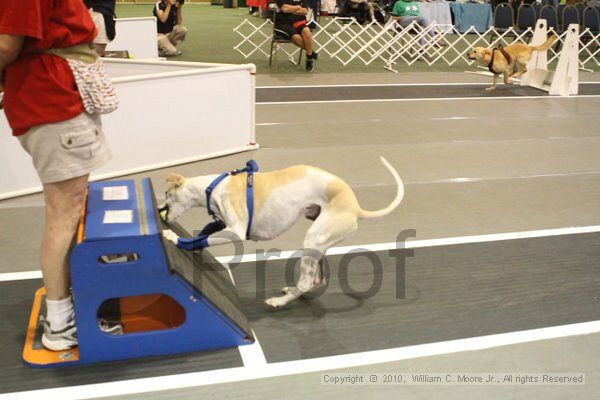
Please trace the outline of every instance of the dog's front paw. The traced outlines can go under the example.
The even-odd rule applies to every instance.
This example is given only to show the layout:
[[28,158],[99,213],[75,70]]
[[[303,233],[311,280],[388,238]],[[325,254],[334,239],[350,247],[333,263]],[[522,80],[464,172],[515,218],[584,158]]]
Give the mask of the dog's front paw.
[[496,87],[494,86],[490,87],[489,87],[484,90],[488,92],[489,92],[497,90],[496,89]]
[[168,230],[163,230],[163,237],[167,240],[175,244],[176,245],[178,244],[178,240],[179,238],[177,234],[176,235],[173,231],[166,229]]
[[266,304],[271,307],[275,308],[279,308],[284,306],[287,304],[287,300],[284,295],[281,297],[273,297],[266,300],[265,299],[265,304]]

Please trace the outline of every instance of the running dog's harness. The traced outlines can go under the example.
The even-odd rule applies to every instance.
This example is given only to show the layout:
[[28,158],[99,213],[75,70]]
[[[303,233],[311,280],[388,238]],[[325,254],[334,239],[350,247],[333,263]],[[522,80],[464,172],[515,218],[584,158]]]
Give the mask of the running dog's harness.
[[493,67],[494,62],[495,54],[496,51],[500,51],[501,53],[505,58],[508,64],[510,65],[511,61],[511,59],[509,55],[504,49],[502,45],[500,45],[496,48],[492,49],[492,53],[490,61],[488,65],[488,68],[490,72],[497,75],[501,73],[495,71]]
[[231,175],[233,176],[245,172],[247,173],[246,182],[246,202],[248,213],[248,223],[246,231],[246,239],[249,239],[252,225],[254,204],[253,181],[253,175],[259,168],[257,163],[253,160],[249,160],[246,164],[245,168],[235,170],[221,174],[211,182],[211,183],[205,190],[207,211],[214,221],[206,225],[196,237],[190,238],[178,238],[178,247],[188,250],[194,250],[208,247],[208,238],[210,234],[223,230],[227,225],[220,219],[212,208],[210,202],[212,193],[221,181]]

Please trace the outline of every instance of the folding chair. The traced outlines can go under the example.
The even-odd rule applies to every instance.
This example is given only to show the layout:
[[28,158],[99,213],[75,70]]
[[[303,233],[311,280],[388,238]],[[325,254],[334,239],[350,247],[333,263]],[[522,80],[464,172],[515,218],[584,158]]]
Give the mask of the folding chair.
[[[279,9],[277,9],[273,15],[273,32],[270,49],[269,58],[269,65],[271,68],[274,58],[275,65],[276,72],[278,68],[278,55],[279,49],[282,44],[293,43],[290,39],[284,36],[276,30],[276,22]],[[300,65],[302,57],[303,50],[304,49],[300,48],[299,57],[297,62],[295,63],[290,59],[289,61],[296,65]]]
[[531,4],[520,4],[517,14],[517,24],[516,22],[518,32],[521,33],[525,32],[528,28],[532,28],[531,29],[527,36],[533,36],[533,29],[536,23],[536,16],[535,11]]
[[568,5],[564,7],[563,6],[561,22],[562,30],[560,31],[565,32],[570,24],[576,24],[580,26],[581,22],[578,11],[573,5]]
[[[597,7],[590,6],[585,8],[583,12],[583,33],[581,36],[581,41],[587,46],[591,45],[588,42],[596,40],[597,35],[600,34],[600,13]],[[591,53],[596,54],[597,50],[595,50]]]
[[566,6],[566,4],[558,4],[557,6],[557,10],[559,27],[562,27],[563,25],[563,17],[564,9]]
[[575,6],[579,14],[579,17],[580,21],[584,21],[584,11],[586,7],[584,3],[582,2],[578,3]]
[[540,19],[545,19],[547,23],[547,27],[553,29],[554,32],[557,33],[559,32],[558,18],[557,11],[555,7],[550,5],[546,5],[542,7],[540,14]]
[[532,3],[531,4],[535,12],[536,18],[536,20],[541,18],[541,16],[542,4],[540,4],[536,2]]
[[511,5],[507,3],[501,3],[496,6],[494,13],[494,20],[493,25],[494,31],[491,35],[490,39],[490,43],[492,42],[497,32],[503,33],[514,27],[514,11]]
[[583,29],[589,28],[591,34],[595,35],[600,33],[600,14],[597,7],[585,7],[583,14]]

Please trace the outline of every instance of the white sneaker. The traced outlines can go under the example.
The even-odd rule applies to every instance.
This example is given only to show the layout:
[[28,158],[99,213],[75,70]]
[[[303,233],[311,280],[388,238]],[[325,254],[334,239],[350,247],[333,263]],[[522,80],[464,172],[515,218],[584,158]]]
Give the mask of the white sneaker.
[[98,321],[100,329],[103,332],[112,335],[122,335],[124,332],[123,325],[117,322],[115,322],[109,321],[105,319],[99,318]]
[[[44,332],[42,336],[42,343],[45,348],[54,351],[63,351],[78,346],[77,331],[75,321],[73,317],[70,318],[65,328],[61,330],[55,331],[51,329],[50,324],[43,316],[41,322],[44,328]],[[104,319],[98,319],[99,327],[102,332],[112,335],[122,335],[124,332],[123,325],[115,322],[110,322]]]
[[73,316],[71,316],[68,321],[66,327],[61,330],[56,331],[51,329],[50,324],[43,316],[40,322],[43,324],[44,332],[42,336],[42,343],[45,348],[54,351],[61,351],[69,349],[78,345],[77,334],[77,330]]

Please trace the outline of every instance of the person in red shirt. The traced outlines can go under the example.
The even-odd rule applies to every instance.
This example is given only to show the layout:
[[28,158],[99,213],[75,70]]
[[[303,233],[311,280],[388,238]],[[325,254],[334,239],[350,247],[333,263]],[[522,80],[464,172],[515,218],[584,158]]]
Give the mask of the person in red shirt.
[[84,112],[83,104],[68,63],[64,58],[44,52],[49,49],[68,48],[76,45],[92,43],[96,33],[90,14],[81,0],[29,0],[25,7],[20,0],[0,0],[0,78],[4,91],[4,110],[13,134],[30,155],[42,182],[45,202],[45,223],[40,254],[40,262],[46,292],[47,315],[44,325],[43,345],[52,350],[63,350],[77,345],[76,330],[70,287],[67,258],[81,212],[90,172],[110,160],[110,152],[106,144],[98,115]]

